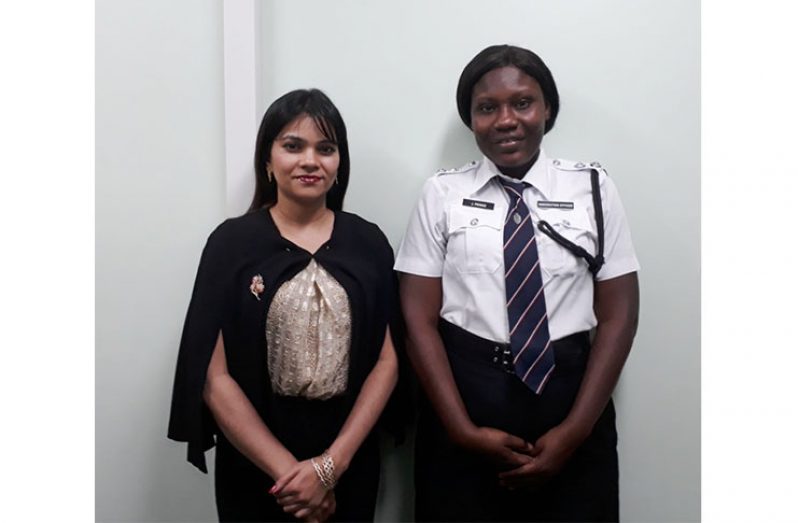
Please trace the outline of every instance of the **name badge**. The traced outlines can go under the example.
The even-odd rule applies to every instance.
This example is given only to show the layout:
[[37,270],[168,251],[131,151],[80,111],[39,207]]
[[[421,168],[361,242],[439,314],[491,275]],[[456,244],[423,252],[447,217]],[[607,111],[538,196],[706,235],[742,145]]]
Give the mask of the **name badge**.
[[494,210],[494,203],[468,199],[463,199],[462,205],[468,207],[473,207],[488,210]]
[[552,201],[537,201],[537,207],[543,209],[561,209],[574,210],[574,202]]

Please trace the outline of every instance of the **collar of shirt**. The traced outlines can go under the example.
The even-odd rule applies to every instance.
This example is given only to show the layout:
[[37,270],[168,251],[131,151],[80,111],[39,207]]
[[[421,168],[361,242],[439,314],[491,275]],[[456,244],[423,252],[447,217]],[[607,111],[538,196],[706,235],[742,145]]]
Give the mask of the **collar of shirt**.
[[[521,180],[531,185],[547,199],[549,196],[550,188],[548,166],[549,160],[542,146],[537,159]],[[471,192],[475,193],[492,180],[494,177],[499,176],[517,183],[519,180],[507,176],[501,173],[497,166],[489,159],[484,155],[474,178],[474,185]]]

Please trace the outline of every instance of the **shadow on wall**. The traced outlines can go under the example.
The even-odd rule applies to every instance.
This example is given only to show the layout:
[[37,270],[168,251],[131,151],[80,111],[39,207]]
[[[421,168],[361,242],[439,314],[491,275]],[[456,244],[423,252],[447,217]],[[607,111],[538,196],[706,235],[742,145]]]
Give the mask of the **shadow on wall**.
[[438,158],[438,163],[440,167],[445,169],[458,168],[466,164],[471,161],[477,160],[481,157],[481,153],[475,145],[475,140],[471,132],[459,118],[457,115],[453,115],[447,124],[446,131],[443,135],[443,141],[440,148],[440,154]]

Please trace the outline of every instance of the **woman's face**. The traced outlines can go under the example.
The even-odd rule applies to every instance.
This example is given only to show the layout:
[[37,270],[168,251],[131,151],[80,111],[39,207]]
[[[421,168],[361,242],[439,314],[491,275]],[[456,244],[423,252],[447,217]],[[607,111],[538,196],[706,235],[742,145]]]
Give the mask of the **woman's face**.
[[537,158],[545,129],[545,125],[549,115],[549,109],[540,86],[536,80],[516,67],[506,66],[489,71],[475,84],[472,94],[471,108],[472,128],[478,147],[505,174],[515,177],[522,177]]
[[325,198],[335,179],[340,161],[338,146],[322,134],[313,119],[307,115],[300,115],[284,127],[273,142],[270,153],[270,159],[266,167],[272,171],[277,187],[278,200],[282,198],[311,202]]

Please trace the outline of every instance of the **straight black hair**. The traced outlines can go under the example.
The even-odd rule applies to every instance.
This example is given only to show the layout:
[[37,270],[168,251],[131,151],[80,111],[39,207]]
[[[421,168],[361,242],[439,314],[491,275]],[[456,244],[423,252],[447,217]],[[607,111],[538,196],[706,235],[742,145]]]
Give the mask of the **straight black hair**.
[[287,124],[303,114],[312,118],[321,133],[329,140],[337,145],[340,161],[337,173],[337,183],[333,184],[326,196],[326,205],[330,210],[341,211],[348,184],[350,164],[347,135],[345,124],[337,108],[323,92],[317,89],[301,89],[289,92],[274,101],[269,107],[263,117],[257,136],[254,162],[256,185],[253,198],[248,213],[275,204],[277,200],[277,188],[275,180],[269,181],[267,174],[267,167],[273,142]]
[[554,78],[546,65],[538,55],[527,49],[505,44],[489,46],[477,54],[466,66],[462,72],[458,83],[456,97],[457,106],[460,117],[467,127],[471,128],[471,106],[473,89],[476,83],[487,73],[495,69],[508,66],[516,67],[536,80],[540,86],[551,115],[545,123],[544,134],[553,129],[559,110],[559,96]]

